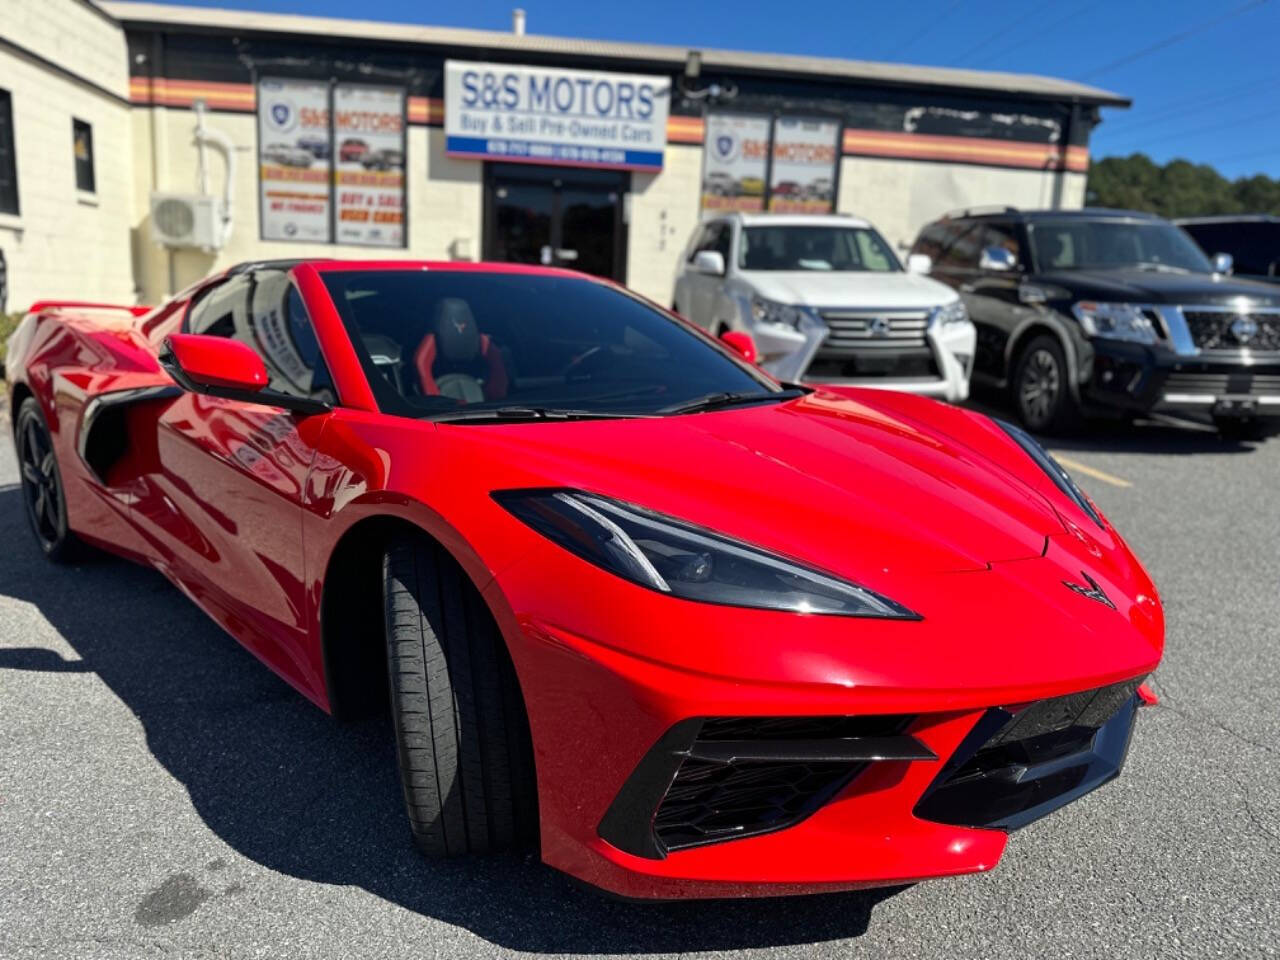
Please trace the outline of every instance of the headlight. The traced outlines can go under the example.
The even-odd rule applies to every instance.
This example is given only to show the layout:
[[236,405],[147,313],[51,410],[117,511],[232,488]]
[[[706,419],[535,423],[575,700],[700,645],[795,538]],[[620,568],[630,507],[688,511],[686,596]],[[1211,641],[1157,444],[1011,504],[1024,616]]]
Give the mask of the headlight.
[[1101,517],[1091,502],[1066,471],[1039,442],[1019,427],[997,418],[992,419],[1029,455],[1063,493],[1101,528],[1105,529]]
[[528,526],[581,558],[643,587],[690,600],[723,605],[805,613],[912,620],[921,618],[906,607],[858,585],[710,531],[638,506],[571,489],[494,492],[495,500]]
[[752,294],[750,304],[752,317],[757,322],[766,322],[783,324],[793,327],[798,327],[806,312],[805,308],[795,306],[774,301]]
[[1127,303],[1100,303],[1088,301],[1080,301],[1071,308],[1088,336],[1144,343],[1154,343],[1157,338],[1156,330],[1150,320],[1139,308]]
[[962,300],[958,300],[935,308],[929,314],[929,324],[946,325],[963,322],[969,319],[966,307]]

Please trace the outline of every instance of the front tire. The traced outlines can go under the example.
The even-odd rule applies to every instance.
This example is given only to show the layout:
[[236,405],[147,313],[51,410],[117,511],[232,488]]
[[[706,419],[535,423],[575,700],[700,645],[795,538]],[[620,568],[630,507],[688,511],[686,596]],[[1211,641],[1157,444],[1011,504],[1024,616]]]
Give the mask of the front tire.
[[1036,432],[1067,433],[1078,427],[1081,418],[1079,409],[1070,389],[1068,367],[1062,345],[1056,337],[1045,334],[1033,338],[1020,353],[1011,384],[1013,403],[1022,422],[1029,429]]
[[392,711],[403,790],[413,838],[420,851],[433,857],[492,852],[528,845],[536,834],[536,792],[527,720],[517,680],[501,635],[483,599],[454,559],[426,537],[396,537],[384,553],[384,609]]
[[42,551],[48,559],[56,563],[69,563],[82,553],[82,544],[69,527],[64,489],[49,429],[38,401],[33,397],[27,397],[20,406],[15,421],[15,437],[24,503],[29,523]]

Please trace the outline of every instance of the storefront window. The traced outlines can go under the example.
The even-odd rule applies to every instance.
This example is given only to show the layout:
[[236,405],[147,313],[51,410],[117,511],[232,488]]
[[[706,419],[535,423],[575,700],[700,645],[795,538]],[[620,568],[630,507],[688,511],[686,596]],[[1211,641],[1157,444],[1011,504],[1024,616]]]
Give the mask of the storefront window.
[[19,214],[19,209],[11,94],[6,90],[0,89],[0,213],[15,215]]
[[74,164],[76,186],[78,190],[91,193],[96,191],[93,148],[92,127],[88,122],[73,118],[72,123]]

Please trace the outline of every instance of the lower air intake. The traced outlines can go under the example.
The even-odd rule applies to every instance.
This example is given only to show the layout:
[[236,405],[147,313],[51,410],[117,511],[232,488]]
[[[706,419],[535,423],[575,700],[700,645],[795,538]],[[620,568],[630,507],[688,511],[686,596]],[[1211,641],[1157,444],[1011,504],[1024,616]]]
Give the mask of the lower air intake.
[[1037,702],[1015,713],[997,707],[986,712],[916,805],[913,813],[922,819],[947,824],[1013,830],[1039,818],[1115,778],[1123,765],[1139,701],[1135,691],[1141,680],[1132,681]]
[[600,823],[599,835],[619,849],[658,860],[672,851],[767,833],[793,826],[824,805],[871,763],[887,760],[935,760],[934,754],[905,732],[913,718],[904,716],[863,717],[747,718],[692,719],[676,725],[645,755]]

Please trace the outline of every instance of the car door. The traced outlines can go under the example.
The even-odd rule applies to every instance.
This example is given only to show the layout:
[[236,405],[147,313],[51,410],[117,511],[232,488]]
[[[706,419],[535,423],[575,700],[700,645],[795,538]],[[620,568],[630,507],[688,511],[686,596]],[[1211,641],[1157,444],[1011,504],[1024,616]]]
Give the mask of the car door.
[[[962,287],[968,309],[977,329],[975,368],[989,378],[1004,379],[1007,374],[1005,359],[1010,338],[1033,316],[1034,311],[1023,304],[1019,297],[1019,289],[1023,276],[1029,271],[1029,256],[1018,225],[1010,221],[990,220],[980,222],[974,233],[979,260]],[[1012,258],[1012,268],[999,270],[993,263],[1001,262],[989,255],[989,251],[1006,251]],[[968,245],[964,256],[972,256]]]
[[[323,678],[311,676],[300,517],[306,480],[327,414],[304,416],[273,405],[184,392],[159,417],[155,439],[155,470],[139,520],[157,538],[159,552],[178,580],[212,616],[286,678],[305,688],[318,689]],[[335,403],[336,394],[301,295],[283,270],[265,270],[232,279],[192,307],[185,325],[187,332],[232,337],[248,344],[263,358],[273,390]]]

